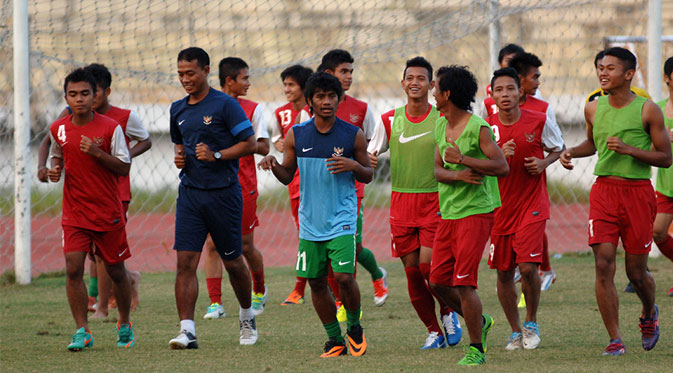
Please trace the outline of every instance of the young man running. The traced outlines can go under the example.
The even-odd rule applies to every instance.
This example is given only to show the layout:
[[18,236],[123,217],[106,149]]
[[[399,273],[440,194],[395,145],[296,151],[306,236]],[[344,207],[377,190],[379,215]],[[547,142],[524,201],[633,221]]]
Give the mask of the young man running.
[[[658,169],[656,184],[657,212],[653,227],[653,239],[659,249],[664,256],[673,261],[673,239],[668,232],[672,221],[673,223],[673,169],[669,167]],[[661,101],[658,104],[664,115],[666,128],[673,140],[673,57],[669,57],[664,64],[664,80],[667,86],[669,94],[669,98]],[[673,286],[668,292],[668,296],[673,296]]]
[[501,205],[496,176],[507,176],[509,169],[502,152],[493,139],[493,133],[489,125],[482,118],[469,112],[477,89],[476,79],[465,67],[451,66],[439,68],[434,93],[437,107],[443,115],[437,121],[434,132],[436,145],[434,173],[438,182],[439,202],[442,219],[437,229],[433,246],[430,280],[431,285],[441,300],[463,316],[469,333],[470,347],[459,365],[479,365],[486,362],[486,337],[493,324],[493,319],[482,312],[482,305],[477,290],[478,266],[493,224],[493,210]]
[[[367,142],[372,138],[376,124],[374,117],[367,103],[345,94],[350,88],[352,84],[353,67],[354,59],[347,50],[336,49],[328,52],[323,56],[319,70],[326,72],[336,77],[340,81],[344,94],[341,98],[336,115],[337,117],[362,129]],[[383,306],[388,296],[387,276],[384,269],[378,266],[373,253],[362,245],[363,219],[362,201],[364,197],[364,184],[355,181],[358,200],[358,214],[356,240],[357,260],[371,275],[374,289],[374,306]],[[345,310],[341,306],[339,289],[332,275],[330,275],[330,286],[337,300],[337,317],[341,323],[345,321]]]
[[648,350],[654,349],[659,337],[658,311],[655,302],[655,282],[647,267],[648,254],[651,248],[654,221],[656,213],[656,197],[650,181],[652,166],[666,168],[671,165],[671,144],[660,108],[652,102],[633,93],[629,88],[636,69],[636,56],[624,48],[615,47],[606,50],[604,56],[599,64],[601,88],[610,94],[586,104],[587,139],[579,145],[562,151],[561,162],[566,169],[573,169],[572,158],[586,157],[598,153],[594,174],[598,176],[591,190],[588,233],[589,239],[595,258],[596,282],[596,297],[600,312],[611,341],[605,350],[604,355],[623,355],[625,350],[619,327],[619,303],[614,280],[617,243],[621,237],[626,254],[625,267],[628,278],[632,283],[643,306],[640,321],[643,349]]
[[210,69],[209,55],[201,48],[192,47],[181,51],[177,59],[178,74],[180,81],[188,96],[172,104],[170,111],[170,130],[175,152],[174,164],[180,169],[180,183],[176,209],[175,242],[174,248],[177,253],[177,272],[175,288],[176,301],[181,330],[178,336],[169,342],[171,349],[187,349],[198,348],[194,322],[194,309],[198,294],[198,281],[196,272],[206,236],[210,234],[227,271],[233,289],[239,303],[240,345],[251,345],[256,343],[258,336],[254,314],[251,304],[251,280],[249,271],[242,257],[241,229],[242,213],[242,194],[237,175],[239,158],[252,154],[257,148],[254,132],[249,120],[237,101],[224,93],[210,87],[207,80]]
[[445,331],[443,335],[435,313],[435,303],[428,283],[435,232],[440,221],[437,184],[434,174],[434,140],[433,136],[435,124],[440,115],[439,111],[428,102],[428,93],[434,86],[432,65],[423,57],[416,57],[407,61],[401,84],[407,96],[407,104],[382,115],[368,147],[374,168],[377,163],[377,155],[390,149],[392,188],[390,214],[390,224],[392,240],[392,256],[400,258],[404,266],[411,302],[417,314],[428,330],[428,336],[422,350],[441,348],[458,344],[462,336],[462,330],[456,313],[440,303],[440,315]]
[[[313,72],[311,69],[300,65],[293,65],[282,71],[280,75],[284,86],[284,92],[288,103],[280,107],[275,110],[276,125],[273,126],[272,137],[273,144],[277,151],[284,153],[285,139],[290,128],[294,125],[299,123],[299,119],[302,109],[306,104],[306,100],[304,96],[305,85],[307,80]],[[297,170],[292,181],[288,186],[291,210],[298,231],[299,228],[298,211],[300,201],[299,186],[300,178]],[[300,277],[296,277],[295,288],[280,305],[304,304],[304,295],[307,279]]]
[[355,268],[355,235],[357,215],[357,200],[354,183],[355,179],[365,184],[371,181],[373,173],[366,149],[367,143],[361,130],[337,118],[336,113],[343,91],[338,80],[327,73],[315,73],[306,83],[305,96],[314,113],[314,118],[290,129],[285,140],[285,152],[282,165],[272,156],[265,157],[258,166],[265,170],[271,170],[278,180],[287,185],[291,182],[298,167],[301,175],[300,189],[301,197],[299,212],[300,231],[296,270],[298,275],[309,279],[313,304],[329,338],[320,357],[331,357],[345,355],[347,351],[335,313],[335,303],[327,285],[328,265],[332,268],[340,288],[342,299],[347,315],[347,332],[351,355],[360,356],[366,354],[367,344],[360,321],[360,291],[353,275]]
[[54,122],[50,127],[51,143],[49,178],[51,182],[58,182],[64,169],[66,173],[63,189],[63,210],[62,217],[63,241],[66,266],[66,287],[68,299],[77,329],[68,347],[69,351],[79,351],[93,346],[94,340],[87,323],[87,292],[82,278],[87,255],[94,247],[94,253],[105,262],[107,272],[112,280],[119,311],[117,326],[117,347],[131,348],[135,342],[133,327],[129,320],[131,297],[131,286],[124,263],[130,256],[125,230],[125,218],[119,192],[118,177],[128,175],[131,162],[123,132],[119,124],[113,120],[92,111],[96,86],[96,81],[90,73],[81,68],[75,70],[66,77],[64,87],[66,101],[73,113]]
[[[526,349],[536,349],[540,342],[537,315],[540,296],[540,278],[538,268],[542,261],[543,240],[546,222],[550,217],[550,205],[543,171],[558,158],[563,146],[545,127],[546,117],[543,113],[520,109],[519,100],[522,91],[518,73],[512,68],[503,68],[495,72],[491,81],[492,96],[499,110],[486,120],[492,127],[497,144],[501,147],[510,167],[509,176],[497,178],[502,205],[495,210],[490,249],[489,264],[492,269],[498,269],[497,290],[500,303],[512,329],[512,334],[506,347],[507,350]],[[519,268],[527,312],[522,330],[517,307],[517,296],[514,276],[515,268]],[[544,156],[544,150],[551,151],[548,156]]]
[[[259,315],[264,312],[267,297],[264,276],[263,256],[254,244],[254,228],[260,225],[256,214],[258,193],[254,154],[250,154],[239,159],[239,170],[238,177],[242,192],[243,200],[242,227],[242,253],[245,258],[252,276],[252,305],[255,315]],[[219,64],[219,78],[222,91],[237,100],[252,124],[256,141],[256,154],[267,155],[269,151],[269,145],[268,133],[262,109],[256,102],[244,99],[251,84],[248,64],[238,57],[228,57],[221,60]],[[222,264],[212,239],[208,237],[205,248],[206,254],[205,266],[206,283],[211,303],[203,319],[217,319],[225,316],[221,298],[222,270]]]

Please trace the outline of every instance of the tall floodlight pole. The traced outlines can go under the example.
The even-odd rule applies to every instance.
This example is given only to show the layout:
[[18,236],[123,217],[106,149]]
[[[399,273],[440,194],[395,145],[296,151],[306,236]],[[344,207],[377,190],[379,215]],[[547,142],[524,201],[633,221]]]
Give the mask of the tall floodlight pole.
[[499,0],[489,0],[488,4],[489,8],[489,12],[491,19],[489,26],[489,44],[490,62],[491,72],[496,70],[499,68],[498,61],[498,54],[500,47],[500,40],[501,32],[500,21],[498,17],[499,4]]
[[655,102],[661,99],[662,93],[662,70],[661,66],[662,54],[662,18],[661,11],[662,9],[661,0],[649,0],[648,9],[648,36],[647,40],[648,46],[648,60],[647,64],[648,90]]
[[31,238],[30,225],[31,221],[30,200],[29,144],[30,138],[30,101],[29,60],[29,34],[28,7],[27,0],[13,0],[13,51],[14,95],[14,176],[15,183],[14,194],[14,206],[15,214],[14,225],[15,235],[14,239],[15,271],[16,279],[19,284],[29,284],[31,280]]

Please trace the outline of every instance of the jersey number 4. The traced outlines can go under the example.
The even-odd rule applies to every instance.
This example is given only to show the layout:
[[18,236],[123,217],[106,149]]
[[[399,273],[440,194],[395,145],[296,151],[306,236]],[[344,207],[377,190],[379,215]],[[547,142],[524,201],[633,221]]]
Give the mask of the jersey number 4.
[[58,140],[62,143],[65,143],[66,141],[66,136],[65,125],[60,125],[58,128],[57,132],[57,136]]

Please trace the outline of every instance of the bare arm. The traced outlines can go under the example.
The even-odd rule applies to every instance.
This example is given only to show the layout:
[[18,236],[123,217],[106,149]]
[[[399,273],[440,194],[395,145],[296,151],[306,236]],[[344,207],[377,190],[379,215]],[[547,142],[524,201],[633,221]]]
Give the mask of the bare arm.
[[[243,140],[228,148],[220,150],[222,160],[229,160],[238,159],[254,153],[257,148],[257,143],[253,135],[251,135],[244,140]],[[199,143],[196,147],[196,155],[198,160],[210,162],[216,161],[213,155],[215,153],[204,143]]]
[[584,112],[585,116],[587,139],[575,147],[567,148],[563,150],[560,156],[560,161],[564,168],[571,170],[573,169],[572,158],[578,158],[590,156],[596,153],[596,148],[593,139],[593,122],[597,105],[597,100],[586,103]]
[[285,185],[287,185],[292,181],[297,168],[297,162],[294,144],[294,138],[293,129],[290,129],[287,134],[285,140],[285,149],[283,163],[279,164],[274,155],[270,155],[266,156],[259,162],[258,167],[264,170],[271,170],[276,178]]
[[328,169],[333,174],[352,171],[356,180],[363,183],[370,183],[373,177],[373,169],[370,163],[370,157],[367,151],[367,142],[363,133],[362,130],[358,130],[354,145],[354,159],[343,157],[333,157],[326,159]]
[[483,175],[498,176],[506,176],[509,172],[509,168],[502,151],[492,139],[491,130],[485,126],[480,129],[479,139],[480,147],[482,152],[488,159],[480,159],[462,155],[454,140],[449,143],[453,146],[447,147],[444,156],[444,160],[449,163],[462,164],[471,169]]
[[83,135],[80,142],[80,151],[81,151],[95,158],[99,163],[112,172],[122,176],[128,175],[131,163],[127,163],[114,156],[103,151],[94,144],[91,139]]
[[183,144],[175,144],[174,147],[174,163],[178,169],[181,169],[185,167],[186,163],[186,161],[185,148]]
[[[49,132],[48,132],[40,143],[38,155],[38,161],[37,165],[38,169],[38,179],[42,182],[48,182],[48,177],[46,165],[48,159],[49,151],[51,144],[51,140]],[[59,115],[57,119],[60,119],[70,114],[67,109],[63,109],[63,111]]]
[[642,114],[645,131],[649,133],[652,141],[652,147],[648,150],[641,149],[624,143],[619,137],[609,137],[607,140],[608,149],[616,152],[620,154],[628,155],[644,163],[657,167],[666,168],[670,166],[672,162],[671,151],[671,145],[666,128],[664,124],[664,118],[662,113],[658,106],[652,102],[648,100],[643,107]]
[[534,157],[528,157],[524,158],[524,165],[529,173],[535,175],[540,174],[550,165],[559,159],[562,151],[557,151],[553,152],[549,152],[545,158],[541,159]]
[[133,158],[137,156],[142,154],[151,148],[152,144],[151,138],[148,137],[147,139],[139,141],[135,144],[129,149],[130,157]]
[[449,184],[454,182],[461,181],[471,184],[482,184],[483,175],[480,174],[468,168],[458,171],[449,170],[444,168],[444,162],[437,146],[435,153],[434,172],[436,180],[442,183]]
[[270,142],[268,138],[258,138],[256,142],[256,149],[255,153],[264,156],[268,155],[270,148]]

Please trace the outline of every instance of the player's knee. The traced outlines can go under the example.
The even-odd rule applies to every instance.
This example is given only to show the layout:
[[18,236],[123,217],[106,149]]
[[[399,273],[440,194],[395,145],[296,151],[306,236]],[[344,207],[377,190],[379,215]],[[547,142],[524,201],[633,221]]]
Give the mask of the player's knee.
[[328,290],[326,277],[322,277],[320,278],[312,278],[308,279],[309,286],[310,286],[312,291],[316,293],[320,293]]
[[513,282],[514,276],[514,270],[507,271],[497,270],[498,282],[499,280],[502,284],[503,283]]
[[69,280],[73,280],[82,279],[84,270],[84,267],[69,263],[66,267],[66,276],[67,276]]
[[[538,268],[536,264],[530,263],[523,263],[519,265],[519,270],[522,277],[528,279],[532,279],[534,275],[535,276],[538,276]],[[513,277],[513,272],[512,275]]]
[[666,229],[655,227],[653,231],[653,241],[656,243],[660,243],[666,240],[666,239],[668,235],[668,230]]

